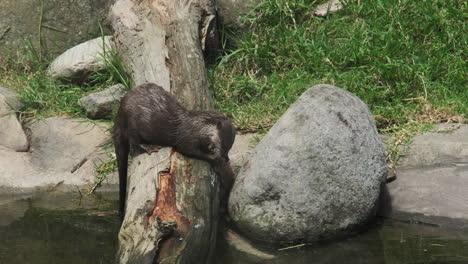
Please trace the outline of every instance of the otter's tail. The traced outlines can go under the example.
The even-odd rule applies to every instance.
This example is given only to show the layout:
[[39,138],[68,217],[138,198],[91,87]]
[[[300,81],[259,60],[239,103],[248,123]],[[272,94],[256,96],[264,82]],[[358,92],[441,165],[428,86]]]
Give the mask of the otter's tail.
[[127,170],[128,166],[129,144],[129,140],[127,136],[123,134],[117,123],[115,125],[114,123],[113,139],[115,150],[118,168],[119,180],[119,212],[122,217],[125,212],[126,193],[127,183]]

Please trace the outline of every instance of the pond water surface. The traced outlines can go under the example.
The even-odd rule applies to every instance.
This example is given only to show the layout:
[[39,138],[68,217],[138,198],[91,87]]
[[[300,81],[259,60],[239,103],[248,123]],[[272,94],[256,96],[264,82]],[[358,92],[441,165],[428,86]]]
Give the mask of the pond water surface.
[[468,263],[468,232],[449,230],[437,227],[418,224],[412,224],[380,219],[377,223],[361,234],[338,242],[307,246],[280,251],[276,248],[267,249],[263,251],[276,256],[271,260],[259,260],[230,248],[225,241],[219,240],[220,250],[217,259],[217,263],[230,264],[244,264],[263,263],[286,264],[411,264],[455,264]]
[[[64,201],[65,197],[53,197],[37,201],[33,199],[23,199],[0,203],[0,264],[69,264],[98,264],[113,263],[116,250],[119,219],[116,213],[117,204],[115,200],[98,199],[91,203],[73,198],[68,202]],[[270,260],[262,260],[242,253],[230,247],[223,239],[219,239],[214,263],[229,264],[272,263],[277,264],[305,264],[314,263],[341,264],[345,263],[358,264],[401,264],[444,263],[451,264],[468,263],[468,232],[451,230],[426,225],[402,223],[388,220],[382,220],[360,235],[337,242],[296,248],[280,251],[275,248],[263,249],[275,257]],[[46,206],[51,200],[60,200],[60,205]]]
[[68,195],[50,195],[39,197],[16,200],[7,203],[0,200],[0,264],[85,264],[89,263],[98,264],[114,263],[114,259],[117,243],[117,236],[120,224],[116,211],[117,205],[113,194],[111,201],[100,197],[86,197],[82,198]]

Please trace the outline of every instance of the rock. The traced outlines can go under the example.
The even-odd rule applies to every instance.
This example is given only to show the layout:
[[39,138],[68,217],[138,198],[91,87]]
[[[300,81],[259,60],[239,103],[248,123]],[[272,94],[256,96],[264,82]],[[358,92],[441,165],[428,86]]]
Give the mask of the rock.
[[233,145],[229,153],[230,164],[235,174],[237,174],[240,169],[249,158],[254,146],[253,145],[255,138],[259,135],[254,133],[248,134],[237,134]]
[[355,96],[346,91],[330,85],[316,85],[305,92],[286,112],[277,122],[255,149],[251,158],[240,171],[230,195],[229,211],[233,221],[243,234],[253,239],[264,241],[287,243],[302,241],[314,241],[346,235],[356,230],[375,216],[379,196],[386,174],[386,165],[384,148],[379,138],[372,115],[365,104]]
[[[101,145],[109,140],[108,127],[102,124],[93,124],[82,119],[72,118],[52,117],[29,124],[31,132],[31,152],[15,152],[11,149],[0,146],[0,194],[15,194],[20,193],[29,194],[45,190],[56,190],[76,192],[77,188],[91,188],[95,182],[95,166],[101,162],[101,154],[96,153],[101,149]],[[116,185],[117,179],[109,179],[108,183]]]
[[78,100],[78,104],[86,110],[86,116],[92,118],[97,119],[101,119],[109,117],[112,113],[112,107],[118,104],[126,92],[125,86],[122,84],[117,84],[103,91],[90,94]]
[[105,68],[105,62],[101,56],[104,51],[103,46],[107,51],[114,47],[113,39],[110,35],[103,38],[99,37],[80,44],[67,50],[53,61],[48,68],[48,73],[53,79],[66,78],[81,78],[90,72],[102,70]]
[[260,0],[217,0],[216,3],[217,7],[217,11],[222,23],[230,27],[243,27],[244,23],[242,20],[241,16],[246,15],[253,10],[254,6],[260,3]]
[[4,146],[18,152],[24,152],[28,150],[29,146],[27,137],[21,125],[14,114],[10,114],[12,115],[8,115],[0,117],[0,124],[3,124],[0,128],[0,145]]
[[[387,185],[383,196],[381,209],[379,215],[405,221],[414,221],[454,228],[468,229],[468,181],[468,125],[463,125],[458,129],[448,133],[427,132],[415,137],[409,149],[406,157],[402,158],[396,169],[397,179]],[[443,131],[446,125],[439,125],[434,129]]]
[[331,13],[338,11],[342,9],[342,5],[340,0],[331,0],[327,2],[318,6],[314,11],[314,15],[322,17],[324,17]]
[[251,258],[255,260],[270,260],[274,258],[275,256],[266,252],[264,252],[254,247],[249,241],[242,237],[238,234],[231,230],[228,230],[224,232],[225,238],[230,247],[249,256]]
[[37,52],[39,52],[38,30],[41,13],[43,22],[41,31],[42,41],[42,54],[48,55],[54,57],[58,55],[67,49],[92,38],[100,36],[100,30],[99,23],[103,23],[104,31],[107,32],[108,24],[105,19],[109,11],[109,7],[115,1],[111,0],[83,0],[79,1],[71,0],[50,0],[44,1],[44,7],[41,12],[41,1],[32,2],[28,0],[0,0],[0,64],[9,57],[16,58],[27,45],[25,40],[29,40]]
[[19,95],[15,92],[11,90],[4,87],[0,86],[0,95],[2,95],[4,96],[7,103],[12,108],[17,111],[22,110],[22,105],[19,99]]
[[2,124],[0,127],[0,145],[4,146],[13,150],[21,152],[23,151],[27,151],[29,146],[27,137],[20,123],[17,118],[15,113],[11,110],[9,105],[5,97],[0,93],[0,124]]
[[56,171],[70,172],[74,166],[87,156],[94,153],[99,145],[103,144],[109,137],[106,130],[108,126],[87,122],[81,119],[73,118],[52,117],[44,120],[40,120],[30,124],[31,136],[32,157],[33,163],[36,167],[47,169],[52,168]]

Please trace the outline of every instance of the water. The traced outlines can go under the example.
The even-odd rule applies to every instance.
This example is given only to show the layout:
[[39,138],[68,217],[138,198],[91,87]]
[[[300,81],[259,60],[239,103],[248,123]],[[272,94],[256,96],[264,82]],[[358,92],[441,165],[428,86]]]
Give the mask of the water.
[[[120,223],[115,210],[117,203],[98,201],[91,201],[94,206],[90,206],[90,201],[85,201],[83,206],[83,200],[66,197],[59,197],[69,199],[68,204],[64,206],[55,204],[44,208],[35,201],[28,199],[17,200],[9,204],[0,204],[0,264],[84,264],[88,263],[99,264],[114,263],[114,258],[117,246],[117,236]],[[65,201],[58,200],[59,204]],[[94,199],[84,198],[88,200]]]
[[463,231],[450,230],[437,227],[418,224],[403,223],[390,220],[381,220],[365,232],[353,237],[337,242],[307,246],[281,251],[274,248],[264,249],[266,253],[275,255],[272,260],[265,261],[242,253],[228,246],[226,242],[221,240],[218,252],[217,263],[230,264],[250,264],[257,263],[290,264],[384,264],[468,264],[468,231]]
[[[117,207],[116,194],[109,197],[79,197],[61,194],[48,194],[43,196],[25,199],[4,199],[0,196],[0,264],[100,264],[113,263],[117,247],[117,236],[120,223],[116,211]],[[273,259],[265,261],[238,251],[228,245],[223,238],[218,241],[215,264],[248,264],[261,263],[284,264],[377,264],[381,263],[390,264],[455,264],[468,263],[468,231],[458,231],[417,224],[409,224],[386,220],[373,225],[368,231],[354,237],[338,242],[301,247],[282,251],[272,248],[264,249],[267,253],[275,255]]]

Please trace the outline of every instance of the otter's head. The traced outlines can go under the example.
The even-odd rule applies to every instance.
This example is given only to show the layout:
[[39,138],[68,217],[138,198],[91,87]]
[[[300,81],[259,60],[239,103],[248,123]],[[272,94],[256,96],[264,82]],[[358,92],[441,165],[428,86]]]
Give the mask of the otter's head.
[[216,124],[211,125],[210,128],[200,142],[200,148],[203,153],[206,154],[206,160],[210,162],[212,165],[219,166],[229,162],[228,154],[234,142],[235,138],[235,129],[232,124],[230,120],[226,118],[221,118],[223,119],[217,120]]

